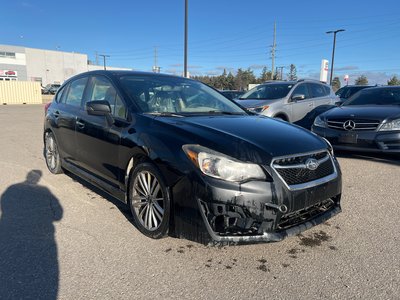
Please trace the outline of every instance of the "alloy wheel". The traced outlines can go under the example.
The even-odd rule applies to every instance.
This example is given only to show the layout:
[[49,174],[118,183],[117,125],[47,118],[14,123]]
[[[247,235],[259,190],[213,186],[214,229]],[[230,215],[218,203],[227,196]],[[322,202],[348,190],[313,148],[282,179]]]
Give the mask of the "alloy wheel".
[[157,230],[160,226],[164,217],[164,203],[165,197],[160,184],[155,175],[148,171],[142,171],[137,173],[133,183],[132,198],[132,205],[134,212],[142,225],[148,230],[151,231]]

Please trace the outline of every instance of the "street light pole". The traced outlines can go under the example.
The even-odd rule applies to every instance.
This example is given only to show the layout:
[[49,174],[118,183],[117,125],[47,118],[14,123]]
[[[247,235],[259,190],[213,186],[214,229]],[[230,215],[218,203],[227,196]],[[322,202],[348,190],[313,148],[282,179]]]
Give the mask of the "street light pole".
[[110,55],[106,55],[100,54],[98,55],[103,57],[103,62],[104,70],[106,70],[106,57],[110,57]]
[[332,55],[331,66],[330,81],[330,85],[332,85],[333,72],[334,68],[334,59],[335,53],[336,39],[336,35],[338,32],[342,32],[346,30],[342,29],[340,29],[338,30],[325,32],[328,34],[334,33],[333,46]]
[[185,15],[184,34],[184,77],[187,78],[187,53],[188,49],[187,45],[188,41],[188,0],[185,0]]

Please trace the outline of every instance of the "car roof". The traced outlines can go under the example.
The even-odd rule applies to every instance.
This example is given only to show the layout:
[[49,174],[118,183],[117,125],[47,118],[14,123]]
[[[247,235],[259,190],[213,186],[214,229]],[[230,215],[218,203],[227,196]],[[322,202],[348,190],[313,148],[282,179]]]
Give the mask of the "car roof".
[[371,90],[382,89],[400,89],[400,86],[392,86],[386,85],[388,86],[372,86],[365,89]]
[[[71,81],[76,78],[78,78],[82,76],[99,75],[104,75],[112,77],[127,76],[132,75],[141,76],[139,75],[146,76],[160,77],[179,78],[181,79],[185,77],[160,73],[148,72],[138,71],[116,70],[93,70],[95,71],[90,71],[81,73],[74,76],[65,81],[65,83]],[[188,80],[194,80],[189,78],[184,78]]]

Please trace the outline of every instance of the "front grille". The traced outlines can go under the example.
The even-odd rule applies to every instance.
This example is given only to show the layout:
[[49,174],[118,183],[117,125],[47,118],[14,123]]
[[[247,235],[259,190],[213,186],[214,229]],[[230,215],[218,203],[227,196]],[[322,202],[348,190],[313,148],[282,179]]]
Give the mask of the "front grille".
[[[289,187],[290,186],[307,183],[329,176],[335,172],[332,160],[328,152],[324,151],[322,152],[309,154],[276,159],[273,161],[272,166],[274,169],[281,177],[286,183]],[[317,161],[318,165],[315,169],[311,169],[307,167],[307,163],[311,161],[309,160]]]
[[351,130],[355,131],[359,130],[368,131],[373,131],[377,129],[380,124],[379,120],[357,119],[328,119],[327,122],[327,126],[330,128],[338,130],[348,131],[349,129],[346,129],[345,128],[345,122],[350,121],[354,122],[355,126],[353,129],[350,129]]

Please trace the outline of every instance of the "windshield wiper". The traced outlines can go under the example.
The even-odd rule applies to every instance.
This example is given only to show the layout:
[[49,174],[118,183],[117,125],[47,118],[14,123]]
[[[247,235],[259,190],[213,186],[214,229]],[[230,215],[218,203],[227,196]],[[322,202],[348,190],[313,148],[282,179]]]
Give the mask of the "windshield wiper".
[[242,112],[234,112],[224,111],[212,110],[207,112],[210,114],[215,114],[230,115],[243,115],[246,113]]
[[177,117],[185,117],[185,116],[180,114],[169,112],[148,112],[148,114],[156,116],[160,116]]

